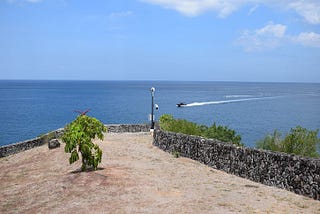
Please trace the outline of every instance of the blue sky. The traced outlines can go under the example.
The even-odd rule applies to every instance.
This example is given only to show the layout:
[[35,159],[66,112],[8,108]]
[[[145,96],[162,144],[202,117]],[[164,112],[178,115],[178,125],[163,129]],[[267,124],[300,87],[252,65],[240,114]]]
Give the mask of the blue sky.
[[147,0],[0,0],[0,79],[105,80],[179,80],[220,81],[305,82],[320,82],[320,0],[314,0]]

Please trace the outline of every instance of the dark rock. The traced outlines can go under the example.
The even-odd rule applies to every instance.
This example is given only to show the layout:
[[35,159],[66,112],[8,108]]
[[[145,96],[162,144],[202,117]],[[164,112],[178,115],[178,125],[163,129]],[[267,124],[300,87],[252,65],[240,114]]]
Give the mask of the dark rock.
[[60,147],[60,143],[58,139],[53,139],[49,141],[48,146],[49,149],[52,149]]

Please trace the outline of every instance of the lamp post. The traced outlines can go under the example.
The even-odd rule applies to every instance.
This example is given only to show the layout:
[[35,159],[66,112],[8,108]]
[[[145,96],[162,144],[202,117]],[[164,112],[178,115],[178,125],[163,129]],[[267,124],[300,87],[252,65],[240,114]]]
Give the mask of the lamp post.
[[150,90],[151,92],[151,97],[152,101],[151,108],[151,130],[154,130],[154,96],[155,88],[153,87],[152,86]]

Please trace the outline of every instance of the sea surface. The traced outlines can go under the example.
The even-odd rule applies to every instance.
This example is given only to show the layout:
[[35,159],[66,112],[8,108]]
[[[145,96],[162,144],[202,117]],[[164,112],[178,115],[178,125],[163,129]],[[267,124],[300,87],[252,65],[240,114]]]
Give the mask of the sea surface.
[[[255,147],[255,142],[276,129],[285,134],[298,125],[314,130],[320,128],[320,84],[294,83],[256,83],[234,82],[193,82],[149,81],[48,81],[0,80],[0,146],[9,144],[33,138],[50,131],[63,127],[77,116],[76,110],[83,111],[90,108],[88,115],[96,117],[105,124],[142,123],[149,123],[149,115],[151,111],[151,95],[150,88],[155,86],[155,103],[159,105],[159,110],[154,112],[157,120],[161,114],[171,114],[175,117],[189,120],[201,124],[210,125],[214,123],[227,126],[233,129],[242,136],[242,142],[251,147]],[[177,108],[176,103],[185,102],[188,106]]]

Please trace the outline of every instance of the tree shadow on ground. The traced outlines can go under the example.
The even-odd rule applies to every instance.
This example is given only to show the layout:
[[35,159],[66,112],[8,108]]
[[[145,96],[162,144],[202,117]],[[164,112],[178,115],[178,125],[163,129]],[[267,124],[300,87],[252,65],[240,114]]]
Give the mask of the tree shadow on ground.
[[95,171],[95,169],[91,167],[92,168],[88,168],[84,171],[81,170],[81,168],[75,170],[69,173],[71,173],[71,174],[86,173],[96,171],[104,170],[106,168],[100,167],[98,167]]

